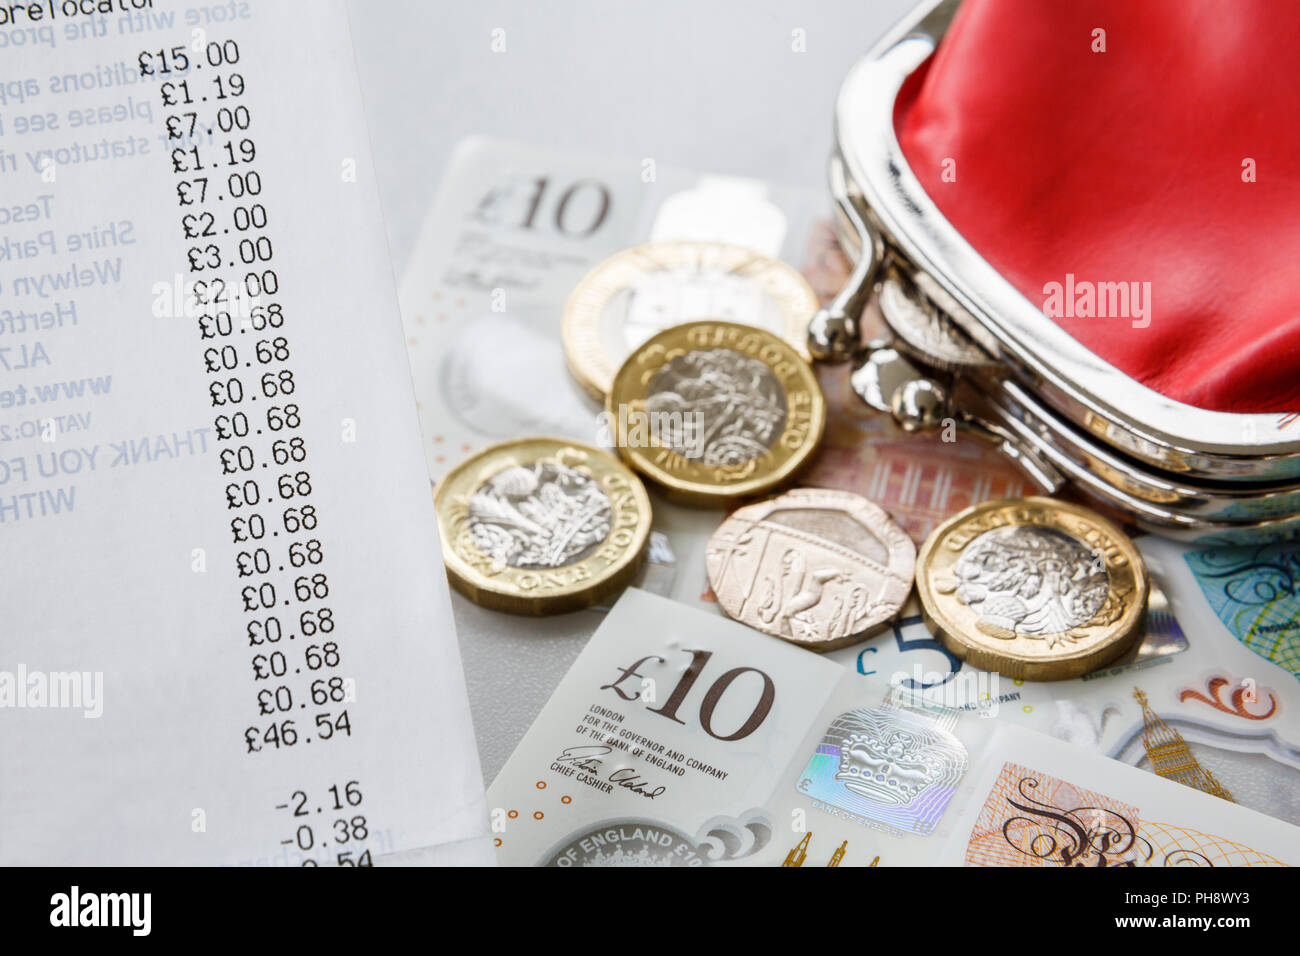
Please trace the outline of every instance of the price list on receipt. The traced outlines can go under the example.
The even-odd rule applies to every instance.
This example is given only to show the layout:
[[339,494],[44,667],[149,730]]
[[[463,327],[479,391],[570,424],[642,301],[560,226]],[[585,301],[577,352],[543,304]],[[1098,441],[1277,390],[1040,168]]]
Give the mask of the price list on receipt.
[[490,858],[482,792],[345,13],[340,3],[45,0],[0,6],[0,864],[175,864],[357,866]]

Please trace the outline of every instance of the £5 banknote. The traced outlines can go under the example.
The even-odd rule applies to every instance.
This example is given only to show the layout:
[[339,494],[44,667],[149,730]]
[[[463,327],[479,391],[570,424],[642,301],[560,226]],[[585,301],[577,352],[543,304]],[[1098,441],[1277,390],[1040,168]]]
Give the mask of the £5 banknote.
[[1300,823],[1300,685],[1282,663],[1287,652],[1281,631],[1258,633],[1272,621],[1295,620],[1295,600],[1279,571],[1295,558],[1295,545],[1273,545],[1251,554],[1269,556],[1265,562],[1238,551],[1207,552],[1152,536],[1136,539],[1155,584],[1143,643],[1118,661],[1078,679],[1050,682],[1025,681],[978,670],[946,650],[927,629],[915,604],[880,634],[829,656],[857,671],[915,691],[929,701],[1033,729],[1120,760],[1176,782],[1294,823]]

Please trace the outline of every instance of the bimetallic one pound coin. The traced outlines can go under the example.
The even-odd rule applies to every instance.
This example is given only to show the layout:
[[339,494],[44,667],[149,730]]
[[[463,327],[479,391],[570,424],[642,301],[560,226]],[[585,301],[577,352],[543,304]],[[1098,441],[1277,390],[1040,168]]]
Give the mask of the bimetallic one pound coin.
[[574,610],[598,603],[628,584],[640,566],[650,530],[651,507],[643,484],[625,465],[603,451],[563,439],[538,438],[509,441],[486,449],[454,468],[435,489],[435,502],[447,574],[452,585],[476,603],[498,610],[537,615]]
[[710,539],[705,557],[710,583],[721,608],[731,617],[759,630],[813,650],[828,651],[857,642],[898,614],[912,590],[916,550],[910,538],[880,507],[858,495],[838,490],[794,489],[773,499],[742,507],[728,517]]
[[1053,680],[1079,677],[1118,658],[1140,638],[1150,584],[1141,554],[1123,532],[1108,521],[1081,506],[1046,498],[1032,498],[987,502],[965,510],[940,525],[922,545],[918,559],[917,585],[926,621],[949,651],[976,667],[1020,679]]
[[688,504],[720,508],[774,490],[791,479],[818,448],[825,425],[825,402],[812,367],[785,340],[753,327],[722,321],[699,321],[671,328],[653,336],[629,357],[615,377],[606,402],[606,416],[613,443],[627,462],[659,485],[669,497]]
[[616,372],[628,355],[655,334],[680,323],[708,318],[721,319],[759,327],[786,340],[806,360],[806,325],[818,306],[816,294],[800,273],[783,262],[741,247],[711,242],[653,242],[625,250],[598,264],[577,284],[564,309],[563,336],[567,361],[574,376],[596,398],[604,400]]

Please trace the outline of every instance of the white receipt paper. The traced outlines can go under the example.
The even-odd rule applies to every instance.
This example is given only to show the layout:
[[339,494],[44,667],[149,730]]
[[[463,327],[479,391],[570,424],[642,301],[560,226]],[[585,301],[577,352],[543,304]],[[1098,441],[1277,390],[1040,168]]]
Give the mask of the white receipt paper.
[[205,5],[153,0],[74,5],[43,2],[6,7],[0,21],[0,840],[0,864],[360,865],[441,860],[491,862],[486,812],[345,14],[341,3],[268,0]]

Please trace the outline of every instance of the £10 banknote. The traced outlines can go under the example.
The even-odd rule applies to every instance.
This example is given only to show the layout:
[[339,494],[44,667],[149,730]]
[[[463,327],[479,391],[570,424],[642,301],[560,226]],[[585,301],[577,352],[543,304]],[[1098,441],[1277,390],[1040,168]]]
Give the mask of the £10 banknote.
[[633,588],[614,606],[488,792],[498,859],[506,865],[776,865],[885,866],[938,864],[1051,866],[1293,864],[1300,861],[1300,829],[1031,730],[931,703],[897,685],[884,684],[737,624]]

